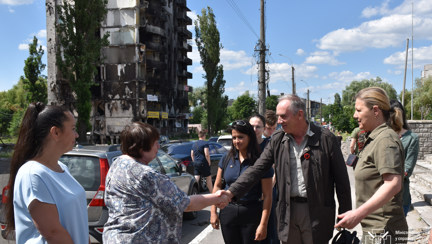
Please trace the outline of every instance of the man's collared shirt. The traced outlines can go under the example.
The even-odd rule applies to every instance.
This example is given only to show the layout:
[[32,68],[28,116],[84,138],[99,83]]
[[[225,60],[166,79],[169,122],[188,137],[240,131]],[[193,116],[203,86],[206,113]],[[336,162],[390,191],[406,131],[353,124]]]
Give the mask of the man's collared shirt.
[[306,133],[301,144],[299,146],[291,134],[286,134],[290,140],[289,147],[290,156],[289,161],[290,166],[291,188],[291,197],[303,197],[307,198],[306,184],[304,180],[301,162],[301,158],[309,137],[313,136],[314,134],[310,129],[310,125],[308,122],[308,128]]

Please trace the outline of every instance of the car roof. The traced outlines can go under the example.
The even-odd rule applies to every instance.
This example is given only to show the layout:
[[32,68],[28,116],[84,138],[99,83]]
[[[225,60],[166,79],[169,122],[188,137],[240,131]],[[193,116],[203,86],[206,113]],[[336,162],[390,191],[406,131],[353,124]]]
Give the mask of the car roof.
[[115,144],[117,145],[93,145],[79,146],[74,148],[70,151],[64,154],[65,155],[76,155],[91,156],[95,156],[103,158],[115,156],[122,154],[121,150],[120,149],[120,145]]
[[232,135],[223,135],[219,136],[218,140],[223,139],[232,139]]

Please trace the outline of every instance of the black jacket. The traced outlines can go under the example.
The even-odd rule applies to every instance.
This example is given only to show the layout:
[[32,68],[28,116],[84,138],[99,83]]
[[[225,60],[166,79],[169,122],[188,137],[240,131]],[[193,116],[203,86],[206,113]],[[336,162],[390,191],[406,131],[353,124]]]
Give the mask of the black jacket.
[[[349,179],[346,166],[344,160],[337,138],[329,130],[316,126],[312,122],[309,129],[315,134],[309,138],[304,153],[301,158],[304,179],[306,183],[307,195],[313,235],[314,244],[327,243],[332,237],[336,218],[335,211],[336,206],[334,194],[336,189],[337,197],[339,204],[338,214],[340,214],[352,209],[351,194]],[[290,218],[290,185],[289,148],[290,138],[286,136],[284,131],[280,130],[275,133],[257,161],[255,162],[254,166],[246,170],[229,189],[237,198],[246,193],[261,176],[275,163],[276,184],[279,194],[276,210],[278,234],[281,241],[288,242]]]

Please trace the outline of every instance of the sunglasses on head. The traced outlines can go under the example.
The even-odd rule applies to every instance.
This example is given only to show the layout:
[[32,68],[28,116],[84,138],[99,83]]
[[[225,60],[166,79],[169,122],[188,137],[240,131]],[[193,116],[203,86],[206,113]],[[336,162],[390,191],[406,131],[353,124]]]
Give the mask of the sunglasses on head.
[[238,121],[234,121],[232,124],[232,126],[236,126],[237,125],[242,126],[246,126],[246,122],[245,122],[241,120],[236,120]]

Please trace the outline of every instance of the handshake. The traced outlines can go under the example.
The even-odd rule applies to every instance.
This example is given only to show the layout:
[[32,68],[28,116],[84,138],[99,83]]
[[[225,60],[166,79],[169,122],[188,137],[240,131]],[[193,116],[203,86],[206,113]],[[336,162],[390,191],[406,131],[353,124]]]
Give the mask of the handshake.
[[212,194],[213,195],[216,197],[214,205],[219,208],[222,209],[226,207],[231,201],[231,200],[233,196],[231,192],[229,191],[222,190],[218,190],[218,191]]

